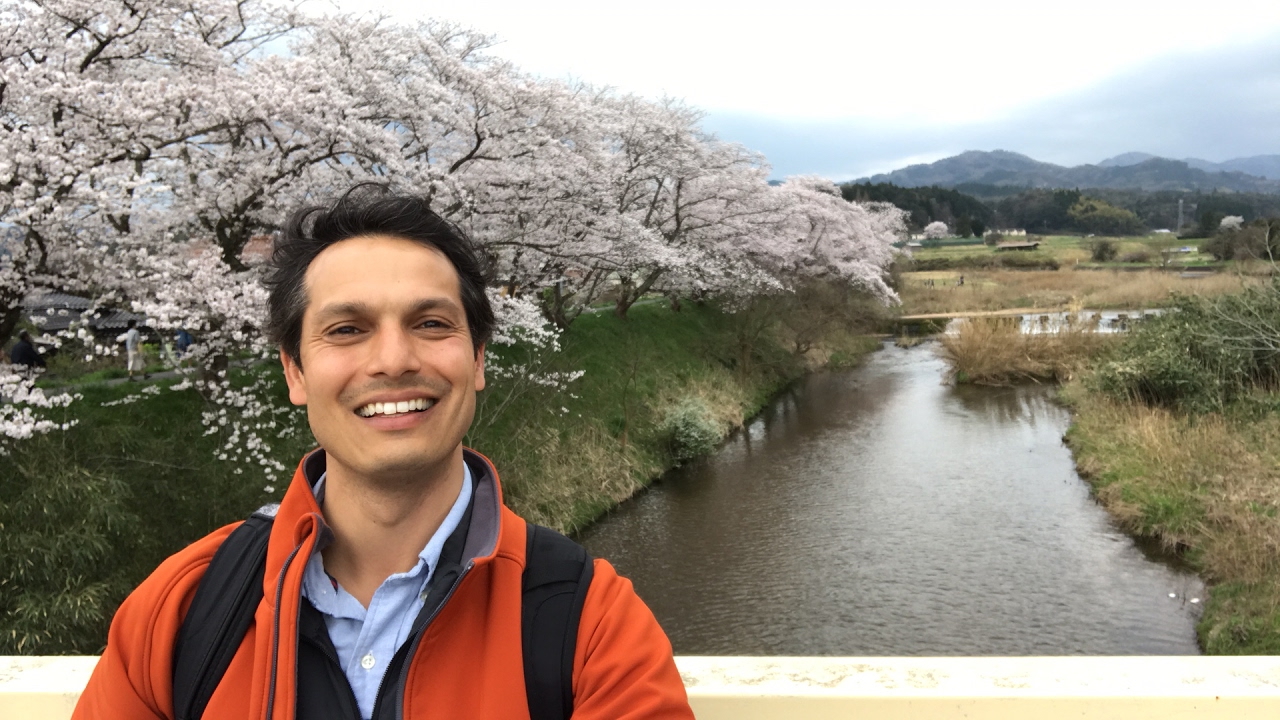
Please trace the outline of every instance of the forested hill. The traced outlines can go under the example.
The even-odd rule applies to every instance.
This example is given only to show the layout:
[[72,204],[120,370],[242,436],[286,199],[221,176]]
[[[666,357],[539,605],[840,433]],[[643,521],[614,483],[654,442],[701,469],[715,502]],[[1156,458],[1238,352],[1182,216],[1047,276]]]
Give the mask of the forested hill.
[[919,164],[857,181],[875,184],[886,183],[907,187],[937,186],[948,187],[964,184],[978,184],[1017,188],[1086,188],[1137,189],[1149,191],[1205,191],[1220,190],[1280,194],[1280,182],[1236,171],[1212,172],[1190,166],[1187,162],[1153,157],[1134,164],[1083,165],[1070,168],[1038,161],[1018,153],[999,150],[991,152],[970,151],[929,164]]
[[908,212],[908,224],[912,232],[918,232],[934,220],[946,223],[950,231],[961,236],[981,233],[982,229],[1019,228],[1034,232],[1074,232],[1112,234],[1135,234],[1158,228],[1176,229],[1181,216],[1184,232],[1200,237],[1213,233],[1223,216],[1240,215],[1247,223],[1259,218],[1280,217],[1280,194],[1228,192],[1204,192],[1121,190],[1101,188],[1083,189],[1028,189],[1003,186],[966,184],[954,189],[935,187],[901,187],[885,183],[844,183],[839,187],[846,201],[886,201]]
[[977,198],[952,189],[933,187],[906,188],[890,184],[846,183],[840,186],[843,197],[849,201],[875,201],[888,202],[909,213],[908,223],[913,231],[918,231],[933,221],[942,221],[954,228],[958,220],[966,227],[971,227],[974,220],[982,227],[993,227],[995,222],[995,211]]

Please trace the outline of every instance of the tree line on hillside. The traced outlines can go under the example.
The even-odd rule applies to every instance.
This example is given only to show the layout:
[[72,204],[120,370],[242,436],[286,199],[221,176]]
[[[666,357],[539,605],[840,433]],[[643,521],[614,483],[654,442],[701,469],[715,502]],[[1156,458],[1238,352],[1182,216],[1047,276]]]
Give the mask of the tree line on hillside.
[[887,183],[845,183],[840,186],[842,197],[851,202],[888,202],[907,212],[907,223],[912,232],[921,232],[933,222],[942,222],[962,235],[979,234],[996,222],[995,211],[980,200],[952,189],[936,187],[902,187]]
[[[1215,234],[1223,217],[1241,216],[1247,224],[1259,219],[1280,217],[1280,195],[1254,193],[1156,191],[1106,189],[1067,189],[1019,188],[968,183],[951,188],[931,187],[901,187],[885,183],[844,183],[840,186],[845,199],[880,200],[893,203],[908,213],[908,222],[912,232],[919,232],[931,222],[944,221],[955,235],[966,235],[956,222],[963,217],[978,219],[987,228],[1019,228],[1038,233],[1077,233],[1107,235],[1133,235],[1166,228],[1189,238],[1208,238]],[[1182,224],[1179,228],[1179,199],[1182,203]]]

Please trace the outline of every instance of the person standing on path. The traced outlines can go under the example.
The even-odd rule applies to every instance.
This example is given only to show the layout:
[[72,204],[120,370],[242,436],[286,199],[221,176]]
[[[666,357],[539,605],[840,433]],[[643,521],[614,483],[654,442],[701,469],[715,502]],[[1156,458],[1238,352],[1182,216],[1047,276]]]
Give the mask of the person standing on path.
[[[291,402],[304,407],[319,448],[303,457],[281,502],[193,543],[168,559],[123,602],[112,621],[107,645],[73,713],[73,720],[328,720],[416,720],[427,718],[622,720],[694,720],[669,640],[630,582],[567,538],[528,523],[505,506],[496,470],[489,460],[461,444],[474,419],[477,392],[485,388],[485,346],[495,327],[483,257],[462,232],[433,212],[426,199],[359,185],[331,205],[301,209],[287,221],[268,268],[268,336],[277,345]],[[210,577],[225,581],[224,568],[258,568],[226,586],[255,590],[242,631],[212,652],[185,653],[184,639],[203,636],[219,613],[202,604]],[[554,587],[569,612],[562,627],[537,623],[550,604],[531,604],[527,587]],[[175,680],[189,657],[225,657],[224,672],[193,683]],[[235,540],[265,527],[257,566]],[[561,591],[563,574],[565,556],[576,559],[571,590]],[[530,664],[530,648],[554,649],[554,661]],[[186,702],[190,686],[208,691],[203,704]],[[557,675],[548,693],[542,678]]]
[[142,373],[145,380],[148,376],[144,371],[144,365],[141,348],[141,335],[137,328],[137,321],[131,318],[127,324],[128,331],[122,336],[126,348],[128,379],[132,381],[135,370]]

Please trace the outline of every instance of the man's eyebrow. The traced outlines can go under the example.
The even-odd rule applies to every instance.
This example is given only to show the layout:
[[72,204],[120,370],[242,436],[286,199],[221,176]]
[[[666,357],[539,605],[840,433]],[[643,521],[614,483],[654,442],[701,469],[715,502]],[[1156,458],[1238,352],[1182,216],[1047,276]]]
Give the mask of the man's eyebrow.
[[432,297],[430,298],[424,298],[416,302],[411,308],[411,312],[416,313],[424,312],[438,309],[452,311],[461,311],[461,307],[449,297]]
[[330,319],[340,317],[366,315],[371,313],[371,307],[365,303],[357,301],[334,303],[325,306],[317,311],[315,318],[317,322],[324,322]]
[[[376,313],[369,304],[359,301],[350,301],[329,304],[317,311],[315,321],[321,323],[337,318],[355,316],[368,316]],[[416,301],[410,308],[410,313],[415,314],[435,310],[442,310],[460,312],[461,308],[455,301],[447,297],[428,297]]]

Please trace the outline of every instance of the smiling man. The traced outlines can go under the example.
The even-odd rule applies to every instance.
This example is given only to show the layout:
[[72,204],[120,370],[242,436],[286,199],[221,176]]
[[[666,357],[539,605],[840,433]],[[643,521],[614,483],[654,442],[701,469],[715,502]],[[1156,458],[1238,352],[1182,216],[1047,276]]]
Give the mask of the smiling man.
[[106,649],[76,709],[76,718],[568,718],[692,718],[668,640],[629,582],[565,537],[527,524],[503,505],[497,473],[486,459],[461,445],[474,416],[476,393],[484,388],[484,346],[494,323],[479,255],[463,234],[433,213],[423,200],[363,185],[329,206],[305,209],[292,217],[274,252],[270,274],[269,331],[279,347],[291,402],[305,406],[319,449],[304,457],[282,502],[210,535],[170,558],[124,602],[113,621]]

